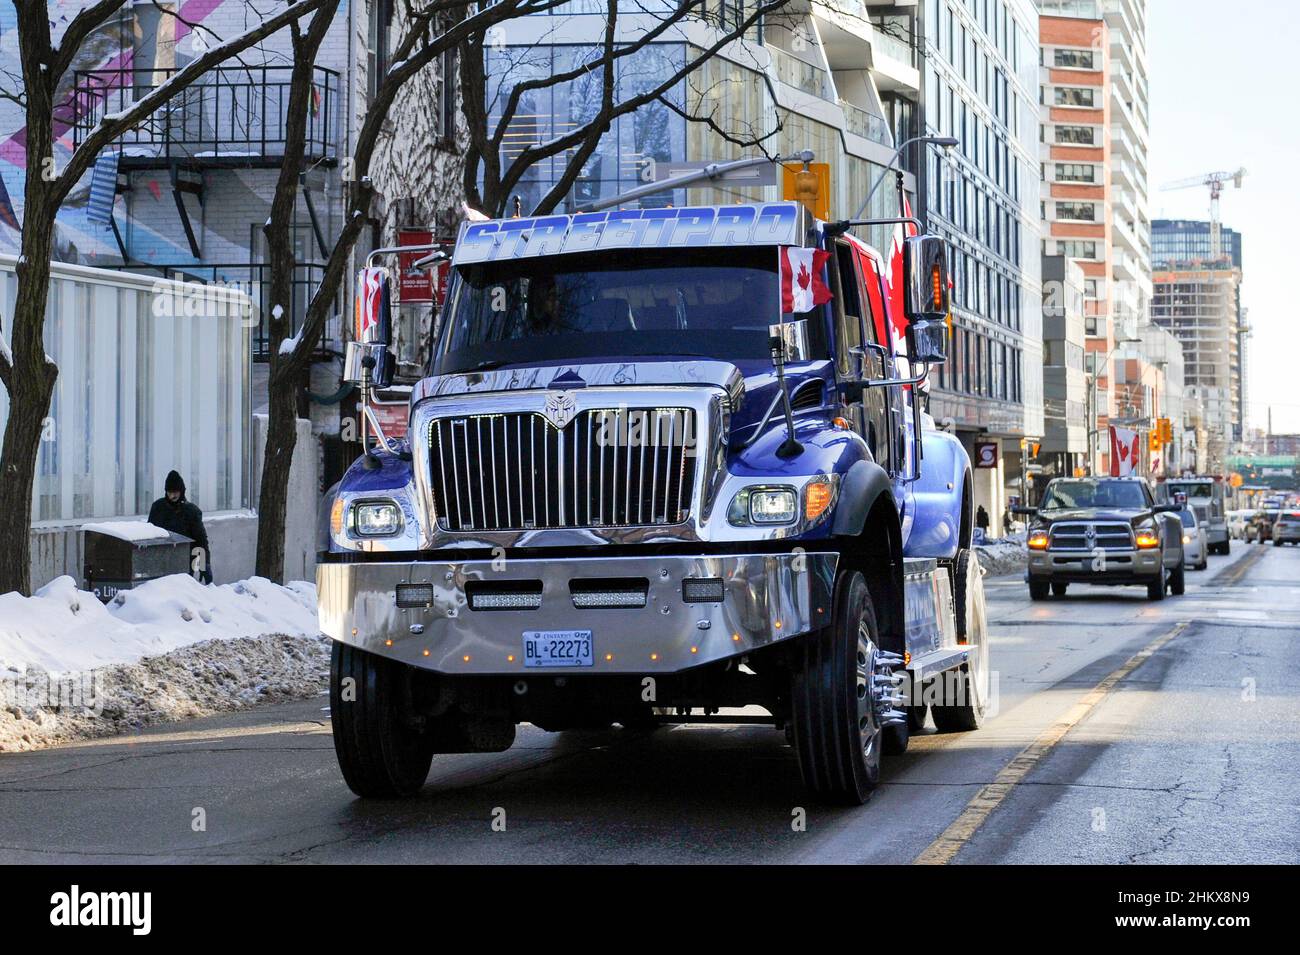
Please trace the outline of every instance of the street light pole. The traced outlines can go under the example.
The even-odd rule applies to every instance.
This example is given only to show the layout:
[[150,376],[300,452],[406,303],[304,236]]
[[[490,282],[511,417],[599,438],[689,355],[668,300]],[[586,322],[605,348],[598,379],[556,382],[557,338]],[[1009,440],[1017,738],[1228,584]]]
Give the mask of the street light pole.
[[871,187],[866,197],[852,219],[861,219],[875,193],[887,176],[888,171],[895,168],[895,164],[905,149],[912,144],[921,142],[939,145],[949,149],[957,145],[960,141],[954,137],[934,136],[916,136],[904,141],[895,151],[893,155],[885,167],[885,172],[878,177]]

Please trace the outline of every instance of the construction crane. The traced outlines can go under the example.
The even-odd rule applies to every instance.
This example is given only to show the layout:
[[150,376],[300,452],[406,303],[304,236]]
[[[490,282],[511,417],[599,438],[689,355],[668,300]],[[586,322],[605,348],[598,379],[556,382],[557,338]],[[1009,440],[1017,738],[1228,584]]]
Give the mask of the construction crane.
[[1222,257],[1222,245],[1220,211],[1220,198],[1224,183],[1232,181],[1234,188],[1240,188],[1247,169],[1243,167],[1233,171],[1218,171],[1169,183],[1161,187],[1163,191],[1179,190],[1199,186],[1208,186],[1210,190],[1210,259],[1217,263]]

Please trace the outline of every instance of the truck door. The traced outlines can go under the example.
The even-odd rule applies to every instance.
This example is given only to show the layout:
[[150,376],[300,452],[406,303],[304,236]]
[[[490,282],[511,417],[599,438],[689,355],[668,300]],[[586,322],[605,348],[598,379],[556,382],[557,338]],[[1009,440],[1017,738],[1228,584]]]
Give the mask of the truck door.
[[[890,365],[887,354],[875,341],[874,331],[866,319],[863,284],[856,251],[847,241],[839,240],[834,243],[838,287],[835,296],[837,370],[841,380],[850,381],[887,378]],[[889,426],[887,398],[879,387],[864,390],[861,400],[847,406],[848,416],[867,443],[875,460],[891,474],[895,469]]]

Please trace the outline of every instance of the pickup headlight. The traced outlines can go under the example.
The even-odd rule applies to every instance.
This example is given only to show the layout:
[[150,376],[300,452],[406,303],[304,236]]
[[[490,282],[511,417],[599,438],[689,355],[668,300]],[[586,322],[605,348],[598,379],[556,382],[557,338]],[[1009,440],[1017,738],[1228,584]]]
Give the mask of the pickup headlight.
[[1043,550],[1047,549],[1049,541],[1049,535],[1047,530],[1043,529],[1032,530],[1027,539],[1027,545],[1030,549],[1037,550]]
[[791,524],[798,517],[798,496],[792,487],[749,487],[741,489],[734,497],[728,510],[728,520],[734,526]]
[[1160,539],[1158,530],[1152,525],[1139,526],[1135,530],[1135,542],[1138,549],[1152,549],[1160,547]]
[[354,503],[351,513],[351,529],[358,537],[369,538],[394,536],[400,532],[402,525],[401,513],[396,503],[389,501],[365,501]]

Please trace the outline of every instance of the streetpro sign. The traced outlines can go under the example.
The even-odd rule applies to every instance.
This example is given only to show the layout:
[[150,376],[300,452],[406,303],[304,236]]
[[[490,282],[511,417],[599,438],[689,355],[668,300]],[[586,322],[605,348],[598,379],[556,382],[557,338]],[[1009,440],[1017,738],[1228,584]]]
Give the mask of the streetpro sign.
[[625,249],[801,245],[798,233],[799,208],[794,202],[758,205],[621,210],[468,223],[463,228],[454,252],[453,265],[550,255]]

